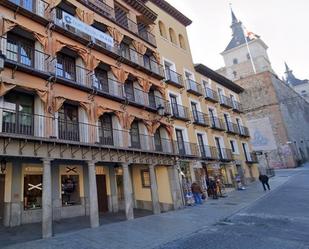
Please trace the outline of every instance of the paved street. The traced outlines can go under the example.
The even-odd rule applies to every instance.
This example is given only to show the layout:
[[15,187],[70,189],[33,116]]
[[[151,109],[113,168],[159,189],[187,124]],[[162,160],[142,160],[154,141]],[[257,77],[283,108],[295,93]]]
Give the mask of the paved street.
[[121,222],[110,224],[94,229],[85,229],[68,233],[57,234],[54,238],[46,240],[39,240],[3,247],[13,249],[17,248],[30,249],[42,248],[47,249],[60,248],[71,249],[126,248],[165,248],[169,249],[180,248],[209,248],[240,249],[245,248],[290,249],[309,249],[309,194],[309,167],[292,170],[283,170],[277,173],[276,177],[271,179],[272,191],[264,193],[259,182],[251,185],[244,191],[237,191],[230,193],[228,197],[217,200],[210,200],[202,206],[186,208],[178,211],[143,217],[127,222]]

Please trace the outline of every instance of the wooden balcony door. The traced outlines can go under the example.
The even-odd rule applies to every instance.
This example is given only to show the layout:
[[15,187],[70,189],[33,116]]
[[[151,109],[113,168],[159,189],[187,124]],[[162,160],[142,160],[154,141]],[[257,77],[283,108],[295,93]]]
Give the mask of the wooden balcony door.
[[60,110],[59,113],[59,118],[58,122],[59,128],[59,138],[62,139],[66,140],[79,141],[79,133],[78,112],[78,107],[73,105],[68,104],[64,104]]
[[104,175],[96,175],[97,191],[98,199],[98,203],[99,213],[104,213],[108,212],[108,202],[107,193],[106,180],[106,176]]
[[178,129],[176,129],[176,136],[179,152],[179,154],[184,155],[186,154],[185,146],[183,136],[183,131]]

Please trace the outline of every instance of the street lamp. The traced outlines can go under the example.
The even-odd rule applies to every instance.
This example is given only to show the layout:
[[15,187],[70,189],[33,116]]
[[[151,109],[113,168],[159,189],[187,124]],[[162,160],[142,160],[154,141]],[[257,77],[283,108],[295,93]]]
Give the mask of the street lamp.
[[0,50],[0,71],[1,73],[4,69],[4,63],[6,58],[4,54],[3,55],[2,50]]
[[164,115],[164,111],[165,109],[163,105],[162,107],[161,103],[157,108],[158,114],[162,116]]

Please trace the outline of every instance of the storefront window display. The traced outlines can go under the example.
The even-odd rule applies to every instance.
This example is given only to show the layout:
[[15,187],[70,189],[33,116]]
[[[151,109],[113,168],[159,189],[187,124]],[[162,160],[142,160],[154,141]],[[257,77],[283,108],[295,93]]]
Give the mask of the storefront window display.
[[79,205],[81,204],[79,188],[79,175],[62,175],[61,178],[62,199],[62,205],[64,206]]
[[42,207],[42,180],[43,176],[39,175],[25,174],[24,177],[24,208],[25,210],[34,209],[38,209]]
[[180,162],[181,177],[182,181],[182,186],[185,199],[187,205],[192,205],[194,204],[194,200],[193,195],[191,191],[192,179],[191,175],[190,166],[189,162],[182,162],[184,161]]

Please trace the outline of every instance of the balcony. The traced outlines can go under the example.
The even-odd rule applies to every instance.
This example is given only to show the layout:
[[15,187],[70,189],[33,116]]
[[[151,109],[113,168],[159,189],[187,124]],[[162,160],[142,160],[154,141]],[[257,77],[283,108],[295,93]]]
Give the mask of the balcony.
[[30,45],[22,44],[22,50],[17,41],[11,39],[9,40],[3,37],[0,37],[0,49],[6,57],[5,64],[10,67],[16,67],[20,70],[30,73],[34,72],[40,74],[49,75],[49,60],[50,56],[43,52],[35,49],[35,45]]
[[225,130],[225,126],[223,120],[214,116],[212,117],[210,117],[210,124],[212,129],[223,131]]
[[199,156],[199,152],[198,145],[196,143],[192,143],[183,141],[176,141],[176,154],[182,157],[197,157]]
[[104,2],[100,0],[77,0],[86,6],[90,9],[97,13],[110,19],[114,19],[115,18],[115,14],[114,9],[110,6],[108,5]]
[[139,66],[140,69],[145,71],[146,72],[151,74],[159,79],[163,79],[165,77],[164,75],[164,71],[163,66],[153,59],[148,56],[140,54],[135,50],[131,48],[127,47],[123,48],[120,49],[120,55],[125,59],[131,64],[134,66]]
[[227,108],[233,108],[233,106],[231,98],[229,98],[221,94],[220,96],[219,94],[220,105],[223,106]]
[[206,99],[212,102],[216,102],[214,103],[218,102],[218,94],[214,91],[211,89],[207,87],[205,87],[205,99]]
[[247,154],[245,152],[246,162],[246,163],[251,164],[258,163],[258,158],[256,154],[257,153],[252,152]]
[[229,162],[233,160],[233,156],[232,151],[231,149],[223,148],[217,148],[218,153],[219,157],[219,160],[223,162]]
[[92,89],[93,89],[99,93],[120,99],[125,99],[123,87],[123,83],[121,83],[115,80],[109,78],[105,81],[101,80],[103,79],[98,79],[94,74],[90,77],[92,77]]
[[46,18],[46,14],[45,12],[49,5],[48,1],[46,0],[2,0],[1,3],[8,7],[25,15],[42,23],[46,24],[49,22]]
[[149,43],[154,46],[156,46],[156,39],[154,35],[148,31],[146,30],[139,30],[138,35],[139,33],[140,38],[141,38]]
[[227,129],[227,133],[236,134],[240,133],[239,132],[239,130],[237,124],[231,122],[227,122],[226,125]]
[[209,120],[206,114],[203,113],[198,111],[192,111],[193,117],[193,123],[197,125],[206,126],[204,127],[209,126]]
[[249,129],[247,127],[240,125],[238,126],[239,130],[239,135],[245,137],[250,137]]
[[170,84],[179,88],[183,88],[183,82],[182,75],[168,68],[165,68],[165,76],[166,82]]
[[232,99],[233,111],[240,113],[242,113],[243,112],[243,108],[241,103],[237,101],[233,100]]
[[[64,142],[76,145],[99,146],[118,149],[139,150],[143,152],[156,152],[166,154],[174,155],[178,153],[177,145],[175,141],[165,138],[155,139],[155,137],[144,134],[132,134],[126,130],[111,129],[107,130],[100,126],[76,121],[72,121],[53,117],[36,114],[20,112],[16,114],[16,110],[1,108],[0,113],[2,117],[2,129],[0,130],[0,134],[9,137],[16,137],[22,139],[49,140],[55,142]],[[90,141],[90,134],[92,134],[96,141]],[[51,127],[54,128],[47,132],[46,127]],[[186,152],[191,155],[194,152],[192,148],[192,153],[188,151]],[[191,147],[185,146],[185,150]]]
[[79,85],[77,86],[91,87],[92,81],[91,83],[92,76],[92,72],[89,70],[85,68],[78,65],[71,63],[73,64],[66,63],[65,66],[56,59],[53,59],[51,65],[52,63],[52,67],[51,73],[55,75],[56,78],[60,81],[71,84],[73,86]]
[[202,88],[200,84],[191,79],[186,79],[187,88],[187,92],[191,93],[197,96],[202,96],[203,94]]
[[219,158],[218,151],[216,147],[204,145],[205,146],[199,146],[201,158],[204,160],[218,160]]
[[172,104],[171,102],[172,116],[174,118],[179,119],[185,121],[190,121],[189,112],[187,107],[177,104],[173,103]]
[[[165,115],[170,115],[171,113],[171,109],[169,101],[166,100],[158,96],[155,96],[154,99],[149,98],[149,104],[150,108],[157,110],[160,115],[162,114]],[[160,110],[162,110],[164,111],[160,113]]]
[[138,25],[132,20],[127,16],[125,15],[120,17],[116,15],[115,19],[117,24],[118,24],[122,27],[136,34],[138,34]]

